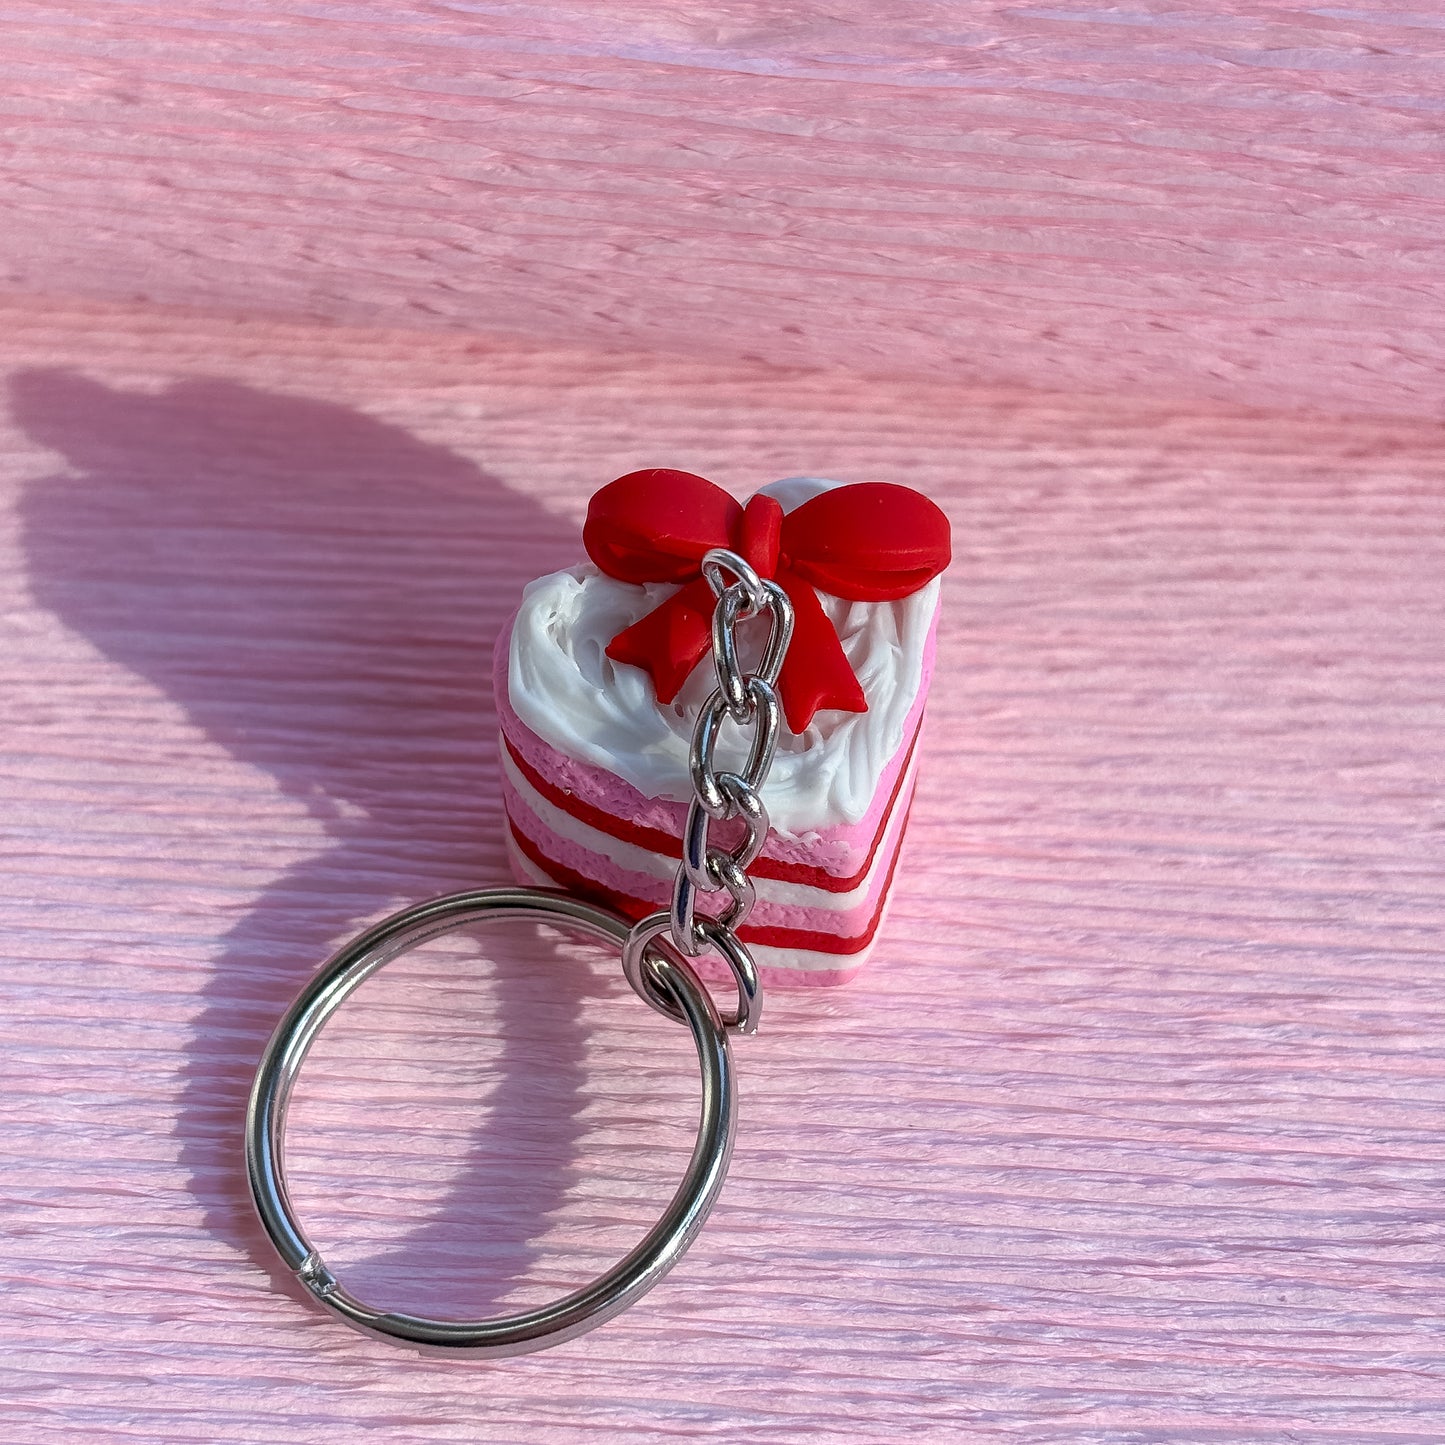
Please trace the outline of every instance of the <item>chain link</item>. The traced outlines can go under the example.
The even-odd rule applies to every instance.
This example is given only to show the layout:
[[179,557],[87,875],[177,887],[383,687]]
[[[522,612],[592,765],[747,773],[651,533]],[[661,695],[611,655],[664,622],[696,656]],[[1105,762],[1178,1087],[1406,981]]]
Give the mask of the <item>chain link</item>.
[[[793,631],[793,610],[788,596],[776,582],[762,578],[739,554],[720,548],[708,551],[701,568],[717,600],[712,619],[712,650],[717,686],[699,714],[690,749],[689,769],[693,790],[670,907],[645,917],[633,929],[623,949],[623,969],[633,989],[657,1010],[682,1021],[682,1012],[669,993],[658,986],[648,960],[715,955],[728,964],[738,988],[738,1009],[726,1026],[742,1033],[755,1033],[761,1008],[756,964],[736,933],[755,907],[755,888],[746,871],[765,847],[770,818],[760,795],[775,754],[782,717],[776,686]],[[738,662],[738,623],[763,614],[771,618],[770,632],[756,671],[747,674]],[[748,754],[741,770],[719,770],[714,759],[723,723],[729,719],[743,732]],[[743,838],[729,847],[713,840],[712,825],[742,823]],[[715,915],[698,911],[698,895],[728,898],[726,906]]]

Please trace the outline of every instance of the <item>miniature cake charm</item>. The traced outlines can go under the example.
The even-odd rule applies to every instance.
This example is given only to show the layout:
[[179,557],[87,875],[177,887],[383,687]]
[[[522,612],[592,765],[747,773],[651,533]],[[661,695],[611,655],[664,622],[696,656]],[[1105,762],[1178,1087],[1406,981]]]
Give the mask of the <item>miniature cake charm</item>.
[[[860,968],[881,924],[915,782],[919,733],[933,661],[941,573],[951,560],[948,521],[932,502],[903,486],[794,478],[765,487],[744,505],[700,476],[657,468],[620,477],[593,496],[583,538],[590,561],[533,582],[497,648],[495,673],[509,851],[522,886],[481,888],[417,903],[368,928],[325,963],[283,1015],[259,1063],[246,1116],[246,1171],[260,1220],[281,1258],[312,1297],[355,1328],[412,1348],[502,1358],[558,1344],[613,1318],[657,1284],[695,1239],[723,1185],[736,1127],[736,1090],[729,1036],[757,1031],[762,979],[837,984]],[[517,918],[582,932],[617,949],[626,982],[656,1011],[690,1028],[703,1085],[697,1142],[674,1199],[637,1247],[589,1285],[539,1308],[481,1321],[423,1317],[374,1308],[346,1290],[307,1236],[288,1195],[284,1157],[288,1105],[306,1055],[326,1022],[370,975],[427,939],[494,921]],[[698,973],[732,982],[737,1006],[723,1014]]]
[[773,832],[750,869],[757,895],[755,911],[740,932],[768,981],[843,982],[863,965],[881,923],[913,792],[919,731],[932,670],[941,573],[950,559],[948,521],[932,502],[904,486],[794,478],[766,486],[744,506],[701,476],[658,469],[623,476],[593,496],[583,537],[591,561],[533,582],[496,649],[495,688],[500,719],[503,788],[513,866],[522,882],[562,887],[635,919],[667,902],[690,798],[688,752],[695,717],[713,685],[712,668],[700,665],[709,651],[713,595],[699,568],[708,547],[730,547],[787,592],[796,628],[777,683],[786,721],[765,793]]

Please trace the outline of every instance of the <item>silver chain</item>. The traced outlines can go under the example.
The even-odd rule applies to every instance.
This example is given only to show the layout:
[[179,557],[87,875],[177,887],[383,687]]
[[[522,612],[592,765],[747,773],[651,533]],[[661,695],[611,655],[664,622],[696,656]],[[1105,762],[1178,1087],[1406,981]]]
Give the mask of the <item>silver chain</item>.
[[[711,631],[717,686],[697,717],[688,765],[693,788],[670,908],[644,917],[633,928],[623,950],[623,969],[633,988],[654,1008],[682,1022],[683,1011],[657,981],[648,961],[654,956],[695,958],[714,953],[728,964],[738,987],[738,1009],[726,1026],[744,1034],[756,1032],[762,1007],[756,963],[737,933],[754,908],[756,890],[746,871],[764,849],[770,818],[760,793],[774,759],[781,719],[777,682],[793,631],[793,608],[779,584],[762,578],[740,555],[720,547],[706,553],[701,569],[716,598]],[[738,623],[761,614],[771,617],[771,630],[756,672],[744,673],[738,660]],[[749,749],[741,771],[718,770],[714,757],[722,724],[729,718],[742,730]],[[743,838],[729,849],[712,841],[711,826],[737,820],[743,824]],[[699,912],[698,895],[725,895],[729,901],[719,914]]]

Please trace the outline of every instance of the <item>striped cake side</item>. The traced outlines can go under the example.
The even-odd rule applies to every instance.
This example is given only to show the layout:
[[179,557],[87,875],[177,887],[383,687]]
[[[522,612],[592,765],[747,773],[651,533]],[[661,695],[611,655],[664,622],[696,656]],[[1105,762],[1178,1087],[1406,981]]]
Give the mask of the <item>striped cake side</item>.
[[[756,878],[757,905],[740,935],[754,951],[760,966],[780,975],[807,974],[810,982],[837,982],[861,968],[881,922],[913,792],[916,764],[910,765],[877,838],[870,866],[851,889],[818,888],[805,880],[800,866],[790,870],[792,876]],[[514,862],[526,878],[544,877],[549,882],[606,904],[632,919],[667,905],[677,864],[679,841],[672,838],[656,849],[625,841],[579,818],[537,792],[511,762],[504,743],[503,790]]]
[[[566,754],[537,735],[516,713],[509,696],[509,666],[513,628],[509,621],[498,640],[494,666],[494,686],[500,726],[510,760],[544,796],[624,840],[655,848],[676,847],[684,828],[688,805],[668,799],[648,796],[614,773]],[[868,808],[856,822],[831,821],[796,835],[774,828],[761,855],[748,870],[753,877],[793,877],[797,868],[818,887],[844,891],[856,886],[871,866],[877,842],[896,803],[922,721],[936,650],[936,613],[927,638],[920,686],[903,723],[902,743],[880,769]]]

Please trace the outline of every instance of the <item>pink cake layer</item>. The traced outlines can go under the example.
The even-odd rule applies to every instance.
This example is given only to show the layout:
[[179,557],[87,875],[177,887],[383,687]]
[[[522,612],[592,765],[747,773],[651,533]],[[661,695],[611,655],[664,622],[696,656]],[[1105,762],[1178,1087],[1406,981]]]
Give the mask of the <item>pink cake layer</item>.
[[[796,986],[832,986],[848,982],[858,974],[866,962],[871,945],[854,954],[843,955],[799,948],[782,948],[752,943],[749,948],[764,984]],[[515,835],[509,831],[508,850],[513,873],[518,882],[531,886],[567,888],[602,901],[596,893],[554,876],[538,866],[519,848]],[[726,964],[714,957],[704,956],[690,961],[696,972],[706,981],[726,983],[730,978]],[[879,918],[878,927],[886,920],[889,899],[885,896]]]
[[[664,838],[681,839],[687,805],[649,797],[608,771],[558,752],[528,728],[511,706],[508,683],[512,624],[510,620],[498,640],[494,660],[494,683],[501,731],[513,759],[537,789],[554,800],[576,799],[577,809],[568,803],[568,811],[591,811],[596,817],[627,820],[629,839],[645,845]],[[925,647],[919,690],[905,721],[903,744],[883,768],[868,810],[856,823],[831,822],[796,836],[773,830],[761,856],[750,869],[755,877],[801,878],[820,887],[848,891],[866,876],[887,818],[896,803],[920,723],[935,662],[937,616],[936,612]]]
[[[503,797],[517,845],[535,864],[553,876],[585,880],[634,918],[666,904],[677,867],[678,845],[674,839],[658,850],[627,843],[576,818],[532,788],[510,757],[503,755]],[[742,937],[754,943],[832,953],[860,951],[871,940],[892,871],[912,796],[915,768],[910,768],[883,829],[872,865],[856,888],[843,892],[821,889],[800,882],[757,877],[757,904]]]

